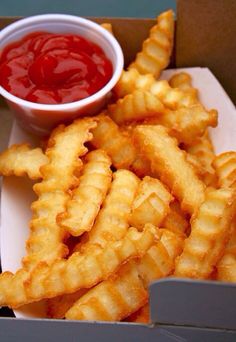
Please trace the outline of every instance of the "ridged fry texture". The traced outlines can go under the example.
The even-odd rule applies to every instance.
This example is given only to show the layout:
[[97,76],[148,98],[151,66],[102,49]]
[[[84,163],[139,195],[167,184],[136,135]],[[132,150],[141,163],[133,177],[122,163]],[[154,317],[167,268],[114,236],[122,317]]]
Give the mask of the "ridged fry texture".
[[134,262],[130,262],[123,266],[118,273],[94,287],[83,296],[69,309],[65,315],[66,319],[81,320],[89,320],[112,321],[122,320],[133,312],[137,311],[141,307],[147,302],[148,295],[139,276]]
[[213,271],[213,267],[216,265],[223,253],[230,236],[231,230],[231,221],[235,212],[235,200],[236,198],[235,191],[231,189],[219,189],[217,190],[207,191],[205,200],[200,207],[195,217],[192,221],[191,228],[191,232],[188,238],[185,240],[183,252],[177,260],[176,262],[175,275],[179,277],[186,277],[200,279],[207,279]]
[[120,99],[114,104],[108,106],[108,112],[112,119],[118,124],[123,124],[130,121],[134,121],[143,120],[149,117],[157,116],[165,112],[165,108],[163,104],[154,95],[147,91],[136,90],[131,94],[126,95],[124,98]]
[[132,209],[129,220],[130,224],[131,225],[139,229],[142,229],[146,223],[150,223],[158,227],[170,210],[169,205],[173,198],[169,191],[166,188],[159,180],[146,176],[139,185],[137,193],[135,198],[132,204]]
[[130,228],[122,240],[107,243],[105,247],[102,247],[97,244],[93,245],[86,249],[85,253],[75,252],[70,258],[58,260],[49,266],[46,262],[42,262],[30,272],[22,269],[15,273],[5,272],[0,275],[0,305],[7,305],[14,308],[19,306],[46,298],[50,298],[64,294],[73,293],[83,288],[89,288],[106,279],[117,271],[121,264],[126,262],[131,258],[142,257],[150,247],[154,244],[156,237],[156,230],[151,226],[147,226],[143,232],[139,232],[134,228]]
[[57,220],[61,226],[73,236],[79,236],[85,232],[90,231],[97,215],[104,200],[111,183],[112,173],[110,168],[111,164],[111,160],[103,150],[96,150],[87,154],[85,158],[86,163],[83,168],[82,174],[80,178],[78,187],[73,190],[72,197],[66,204],[66,211],[58,216],[57,215]]
[[66,127],[62,125],[55,129],[49,140],[48,147],[46,151],[46,155],[49,161],[46,165],[41,168],[41,172],[43,176],[42,182],[35,184],[33,188],[39,199],[32,204],[33,217],[30,223],[30,235],[26,244],[27,254],[23,261],[24,268],[32,268],[39,262],[44,261],[50,263],[67,255],[67,249],[63,242],[65,236],[65,232],[57,223],[56,219],[57,215],[65,210],[65,206],[69,198],[67,191],[73,186],[77,180],[75,174],[83,165],[80,157],[86,153],[87,149],[84,145],[85,142],[91,140],[92,136],[89,131],[97,125],[94,120],[90,118],[87,118],[78,120]]
[[231,187],[236,188],[236,152],[232,151],[231,151],[220,154],[216,157],[214,161],[214,164],[218,178],[218,185],[221,187]]
[[164,12],[157,17],[157,24],[153,26],[149,33],[149,37],[143,42],[142,51],[138,53],[133,63],[130,64],[129,69],[133,68],[138,70],[142,74],[152,73],[157,79],[160,75],[161,71],[167,67],[169,63],[172,51],[173,46],[174,34],[174,14],[172,10]]
[[191,165],[187,163],[184,151],[180,150],[175,139],[169,136],[168,131],[165,127],[156,125],[157,126],[137,126],[134,131],[133,137],[135,142],[139,147],[142,153],[150,160],[152,171],[160,180],[170,188],[172,192],[177,198],[180,201],[182,209],[191,214],[197,209],[204,199],[204,194],[205,186],[197,177]]
[[0,175],[5,176],[9,176],[13,175],[18,176],[23,176],[27,175],[31,179],[41,179],[42,175],[40,169],[40,168],[48,163],[48,159],[47,157],[40,148],[33,148],[35,149],[30,148],[28,144],[15,144],[10,147],[0,154]]

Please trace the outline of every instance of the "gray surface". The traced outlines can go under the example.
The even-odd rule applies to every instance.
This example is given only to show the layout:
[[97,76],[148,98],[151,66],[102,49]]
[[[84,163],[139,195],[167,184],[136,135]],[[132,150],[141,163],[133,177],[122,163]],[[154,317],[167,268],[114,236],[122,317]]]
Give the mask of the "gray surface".
[[35,1],[31,0],[0,0],[0,12],[1,16],[18,15],[26,16],[35,14],[51,12],[75,14],[83,16],[103,16],[146,17],[155,17],[157,13],[167,9],[176,7],[176,0],[97,0],[85,0],[87,1],[79,0],[55,0],[51,1],[47,0],[39,0]]
[[236,332],[205,329],[161,326],[146,326],[138,324],[122,323],[94,323],[69,321],[43,320],[0,319],[0,341],[9,342],[18,341],[49,342],[53,341],[62,342],[68,341],[85,342],[103,341],[106,342],[142,342],[146,341],[151,342],[181,342],[185,341],[198,342],[212,342],[231,342],[236,341]]
[[175,278],[168,278],[153,283],[150,287],[151,317],[152,322],[156,322],[166,324],[182,325],[226,329],[232,329],[236,331],[236,284],[208,281],[199,281],[188,279],[183,280]]

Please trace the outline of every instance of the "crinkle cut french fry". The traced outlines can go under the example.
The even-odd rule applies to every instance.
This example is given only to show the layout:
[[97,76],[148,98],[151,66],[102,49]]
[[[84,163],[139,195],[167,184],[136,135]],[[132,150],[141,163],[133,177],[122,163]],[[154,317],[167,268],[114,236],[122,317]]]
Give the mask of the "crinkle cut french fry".
[[103,207],[100,211],[98,215],[94,225],[92,229],[88,234],[87,243],[82,244],[82,248],[87,248],[88,244],[95,243],[104,246],[107,242],[122,239],[126,233],[129,227],[128,218],[130,214],[131,210],[131,206],[135,196],[138,188],[139,180],[137,176],[130,171],[126,170],[117,170],[113,175],[113,181],[109,192],[104,202]]
[[149,303],[147,303],[137,311],[135,312],[125,319],[125,321],[135,323],[144,323],[148,324],[150,321],[150,310]]
[[114,121],[118,124],[123,124],[130,121],[134,121],[143,120],[149,117],[157,116],[165,112],[165,108],[163,104],[159,101],[157,97],[147,91],[136,90],[132,93],[127,95],[123,98],[118,100],[115,104],[108,105],[108,113]]
[[68,294],[67,294],[55,297],[47,300],[47,317],[57,319],[63,319],[65,316],[65,314],[76,301],[88,291],[87,289],[82,289],[74,293]]
[[97,117],[98,120],[96,128],[92,130],[93,138],[91,142],[94,147],[105,150],[112,160],[113,165],[118,169],[123,168],[129,169],[130,165],[133,163],[136,158],[137,152],[132,144],[129,136],[122,133],[117,125],[108,115],[102,114]]
[[143,232],[139,232],[134,228],[129,228],[122,240],[107,243],[105,247],[102,247],[97,244],[93,245],[86,249],[86,253],[75,253],[66,260],[62,259],[56,261],[50,265],[45,262],[40,263],[30,272],[23,269],[19,270],[15,275],[9,272],[2,273],[0,276],[0,305],[7,305],[15,308],[25,304],[47,298],[52,298],[64,294],[73,293],[84,288],[89,288],[106,279],[117,271],[121,265],[132,258],[142,257],[149,248],[155,243],[156,238],[156,229],[152,225],[147,225]]
[[103,150],[96,150],[87,154],[85,158],[86,163],[84,166],[81,177],[79,179],[79,184],[77,188],[75,188],[72,194],[72,199],[67,202],[66,207],[66,211],[58,216],[57,215],[57,220],[60,225],[73,236],[79,236],[85,232],[90,231],[93,225],[95,219],[105,198],[105,197],[110,185],[112,176],[112,172],[110,168],[111,164],[111,160]]
[[179,143],[191,144],[197,139],[195,138],[201,137],[209,126],[214,127],[217,125],[217,119],[218,115],[217,111],[213,109],[209,111],[207,111],[199,104],[188,107],[179,109],[175,111],[168,110],[162,115],[157,116],[152,118],[146,119],[146,124],[153,124],[162,125],[169,128],[169,131],[172,136],[176,137]]
[[219,184],[220,187],[236,187],[236,152],[232,151],[228,151],[230,152],[225,152],[217,156],[216,157],[213,163],[214,167],[215,166]]
[[162,227],[175,233],[179,233],[182,234],[186,232],[188,230],[189,226],[189,221],[185,214],[181,209],[179,202],[176,199],[174,202],[170,203],[170,210],[169,212],[162,223]]
[[192,79],[190,75],[186,72],[181,72],[174,74],[169,80],[169,82],[170,86],[174,88],[178,88],[183,91],[192,95],[196,100],[197,103],[198,95],[198,90],[192,86]]
[[174,14],[172,10],[167,10],[169,11],[164,12],[157,17],[157,24],[153,26],[149,33],[149,37],[143,42],[142,51],[137,54],[134,62],[129,65],[128,70],[133,68],[138,70],[142,74],[152,73],[157,79],[160,75],[161,71],[167,67],[169,63],[172,51],[173,46],[174,32]]
[[177,234],[172,232],[165,229],[158,229],[158,233],[160,234],[160,240],[155,243],[146,253],[141,259],[137,261],[138,272],[144,283],[146,288],[147,288],[152,281],[165,277],[169,275],[173,272],[175,259],[182,252],[183,248],[184,239],[184,235]]
[[216,267],[217,270],[216,275],[216,279],[222,281],[232,282],[236,283],[236,218],[234,218],[232,224],[231,223],[232,234],[229,241],[228,242],[225,249],[224,254],[218,263]]
[[192,221],[191,228],[191,232],[188,238],[185,240],[183,252],[176,261],[175,275],[181,277],[187,277],[199,279],[207,279],[213,271],[213,269],[221,257],[230,236],[230,231],[231,221],[235,212],[235,204],[236,194],[233,189],[222,189],[207,191],[205,200],[200,207],[195,217]]
[[149,91],[151,87],[155,82],[155,77],[151,74],[142,75],[135,69],[131,69],[127,71],[123,70],[120,78],[113,90],[117,98],[121,98],[127,95],[132,93],[137,90],[144,91]]
[[207,131],[206,131],[203,136],[196,139],[191,145],[187,146],[185,146],[185,150],[187,151],[189,155],[196,157],[202,167],[201,169],[201,173],[200,178],[203,179],[204,183],[208,186],[215,186],[217,181],[217,178],[215,169],[213,166],[213,162],[215,158],[214,149],[208,133]]
[[113,32],[112,24],[110,23],[103,23],[100,25],[110,33],[113,35],[114,35]]
[[168,130],[162,126],[154,125],[156,126],[138,126],[134,129],[133,134],[134,141],[142,153],[148,158],[151,163],[152,172],[165,184],[170,188],[172,192],[177,198],[180,201],[182,209],[190,214],[194,212],[204,200],[204,194],[205,186],[197,177],[191,165],[186,161],[185,152],[179,149],[176,139],[173,138],[168,135]]
[[126,95],[130,94],[136,90],[145,91],[149,91],[154,95],[163,103],[165,107],[174,110],[178,109],[182,107],[188,107],[197,104],[196,98],[192,96],[192,94],[188,93],[176,88],[172,88],[166,80],[158,80],[157,82],[152,74],[141,75],[136,69],[131,69],[123,72],[113,91],[118,99]]
[[122,267],[117,274],[102,282],[90,290],[83,296],[69,309],[65,315],[66,319],[79,320],[89,320],[112,321],[119,321],[130,315],[132,313],[136,311],[146,303],[148,299],[148,294],[146,289],[145,289],[137,271],[135,263],[132,261]]
[[188,107],[197,104],[199,104],[196,98],[196,97],[189,93],[185,92],[180,89],[171,87],[167,80],[161,80],[152,84],[151,89],[150,87],[150,92],[156,96],[162,101],[164,105],[170,109],[175,110],[184,107]]
[[16,176],[22,176],[27,175],[31,179],[41,179],[42,175],[40,169],[44,165],[45,165],[49,162],[47,157],[40,148],[33,148],[35,149],[30,148],[28,144],[15,144],[10,147],[6,150],[0,154],[0,175],[7,176],[15,175]]
[[41,183],[35,184],[33,188],[38,196],[38,200],[32,203],[33,217],[30,223],[30,235],[26,244],[27,254],[22,261],[25,268],[33,268],[38,262],[45,261],[49,263],[66,255],[68,251],[63,241],[65,233],[57,223],[56,220],[57,215],[65,210],[65,205],[70,196],[66,193],[75,182],[75,171],[82,167],[82,161],[78,158],[87,152],[87,148],[84,145],[85,142],[91,140],[92,136],[89,131],[96,126],[94,119],[90,118],[86,118],[73,121],[75,122],[66,127],[62,125],[55,130],[49,140],[49,146],[46,151],[46,155],[50,162],[41,168],[43,179]]
[[163,220],[170,210],[169,205],[173,198],[169,191],[166,188],[159,180],[146,176],[139,185],[137,193],[135,198],[132,204],[132,210],[130,215],[129,220],[130,225],[134,226],[139,229],[142,229],[146,223],[151,223],[157,227]]

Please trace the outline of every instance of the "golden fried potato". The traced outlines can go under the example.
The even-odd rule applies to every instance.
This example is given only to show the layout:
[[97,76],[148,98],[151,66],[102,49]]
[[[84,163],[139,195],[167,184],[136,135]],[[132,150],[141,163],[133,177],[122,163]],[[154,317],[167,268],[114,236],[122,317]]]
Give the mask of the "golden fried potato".
[[143,91],[137,90],[132,93],[127,95],[123,98],[118,100],[115,104],[108,105],[108,113],[113,120],[118,124],[123,124],[130,121],[134,121],[143,120],[149,117],[158,117],[158,115],[165,112],[165,108],[163,104],[158,100],[159,99],[147,91]]
[[232,232],[230,239],[227,244],[225,249],[224,254],[218,263],[216,267],[217,270],[216,275],[216,279],[221,281],[232,282],[236,283],[236,220],[234,217],[234,219],[231,226]]
[[79,320],[113,321],[118,321],[123,319],[136,311],[146,303],[148,298],[148,294],[138,274],[135,263],[132,261],[122,267],[117,274],[112,276],[91,289],[83,296],[69,309],[65,315],[66,319]]
[[117,169],[124,168],[128,169],[134,161],[136,157],[137,153],[134,146],[132,145],[130,137],[128,135],[122,134],[117,124],[107,115],[102,114],[97,117],[98,119],[97,127],[92,130],[93,138],[91,142],[93,146],[97,148],[102,149],[107,152],[111,159],[113,164]]
[[160,240],[155,243],[146,253],[141,259],[137,261],[137,266],[139,274],[145,284],[145,288],[149,288],[148,287],[152,281],[165,277],[169,275],[173,272],[175,263],[175,258],[180,255],[183,249],[184,235],[177,234],[172,232],[165,229],[158,229],[157,233],[160,234]]
[[67,259],[56,260],[53,264],[49,265],[45,262],[40,263],[30,272],[22,268],[14,274],[10,272],[5,272],[0,275],[0,306],[6,305],[15,308],[25,304],[47,298],[52,298],[64,294],[73,293],[84,288],[90,288],[116,272],[121,265],[132,258],[142,257],[151,246],[155,243],[156,238],[156,230],[151,225],[147,225],[143,232],[139,232],[134,228],[129,228],[122,240],[108,242],[105,247],[95,244],[86,249],[85,253],[74,253]]
[[127,71],[123,71],[119,80],[115,86],[113,90],[113,91],[117,98],[121,98],[127,95],[132,93],[137,90],[144,91],[150,91],[151,86],[156,82],[156,81],[155,77],[151,74],[147,74],[143,75],[138,72],[139,71],[135,69],[131,69]]
[[90,231],[97,215],[104,200],[111,183],[112,176],[112,172],[110,168],[111,164],[111,160],[103,150],[96,150],[87,154],[85,158],[85,163],[82,174],[80,178],[78,187],[73,190],[72,197],[66,204],[66,211],[57,216],[57,222],[67,231],[74,236],[79,236],[85,232]]
[[58,319],[62,319],[64,318],[66,313],[78,299],[88,291],[87,289],[82,289],[74,293],[68,294],[67,294],[55,297],[47,300],[47,316],[50,318]]
[[190,214],[194,212],[204,200],[204,194],[205,186],[197,177],[191,165],[187,163],[184,151],[180,150],[175,139],[169,136],[168,131],[165,127],[156,125],[154,126],[137,126],[134,130],[133,137],[135,143],[143,154],[145,154],[151,163],[152,172],[165,184],[170,188],[172,192],[177,198],[180,201],[182,209]]
[[217,120],[218,114],[216,110],[206,111],[201,104],[197,104],[184,108],[184,107],[177,110],[176,111],[166,110],[164,114],[152,118],[146,119],[146,124],[153,124],[162,125],[169,128],[169,131],[172,136],[176,137],[179,143],[191,144],[199,137],[201,137],[209,126],[214,127],[217,125]]
[[167,10],[169,11],[164,12],[157,17],[157,24],[153,26],[149,33],[149,37],[143,42],[142,51],[137,54],[134,62],[129,65],[128,69],[136,69],[142,74],[152,73],[157,79],[160,75],[161,71],[167,67],[169,63],[172,51],[173,46],[174,32],[174,14],[172,10]]
[[228,151],[230,152],[225,152],[217,156],[214,161],[213,164],[216,169],[217,177],[218,175],[218,182],[220,187],[231,187],[235,188],[236,186],[236,152],[234,151]]
[[196,99],[196,103],[198,99],[198,91],[197,89],[192,87],[192,79],[190,75],[186,72],[180,72],[175,74],[170,78],[169,82],[170,86],[174,88],[177,88],[185,92],[185,93],[189,93],[192,97]]
[[179,109],[183,107],[187,107],[192,106],[199,103],[198,102],[195,96],[188,92],[185,92],[180,89],[171,87],[167,80],[161,80],[152,84],[151,89],[150,87],[149,91],[160,99],[164,105],[170,109],[175,110]]
[[168,213],[169,213],[170,209],[169,205],[173,198],[169,191],[166,188],[159,180],[146,176],[139,185],[137,193],[134,200],[132,204],[132,210],[130,215],[129,220],[130,225],[134,226],[139,229],[142,229],[146,223],[151,223],[158,227]]
[[162,223],[162,227],[175,233],[181,234],[186,233],[189,227],[189,221],[185,214],[181,209],[179,202],[176,199],[175,201],[170,203],[170,210],[169,212],[164,219]]
[[100,25],[110,33],[113,35],[115,35],[113,33],[112,24],[110,23],[103,23]]
[[224,250],[230,236],[230,232],[231,221],[235,213],[236,205],[236,192],[232,189],[222,189],[207,191],[205,200],[200,207],[191,223],[191,232],[188,238],[185,240],[183,252],[176,261],[175,275],[179,277],[187,277],[199,279],[206,279],[209,277],[220,258]]
[[107,242],[122,239],[126,233],[129,227],[128,219],[131,211],[131,206],[135,196],[138,188],[139,180],[137,176],[130,171],[126,170],[117,170],[113,175],[113,181],[111,185],[110,190],[104,202],[103,206],[98,215],[94,225],[92,229],[88,234],[86,244],[82,244],[82,248],[87,248],[88,244],[95,243],[104,246]]
[[9,176],[13,175],[18,176],[22,176],[27,175],[31,179],[41,179],[42,175],[40,169],[40,168],[48,163],[48,159],[47,157],[40,148],[33,148],[35,149],[30,148],[28,144],[15,144],[10,147],[4,151],[0,155],[0,175],[5,176]]
[[185,146],[185,150],[187,151],[189,155],[196,157],[201,167],[201,173],[200,177],[204,182],[207,186],[215,186],[217,182],[217,177],[215,169],[213,166],[213,162],[215,158],[215,155],[213,146],[208,133],[207,130],[204,135],[201,137],[199,137],[193,142],[189,146]]
[[46,151],[46,155],[49,161],[45,166],[41,167],[41,171],[43,178],[42,182],[35,184],[33,188],[38,196],[38,200],[32,203],[33,218],[30,222],[30,235],[26,244],[27,254],[23,261],[23,265],[28,269],[32,268],[39,262],[45,261],[50,263],[65,256],[68,250],[63,241],[65,233],[57,223],[56,220],[57,215],[65,210],[66,203],[69,199],[68,190],[74,185],[77,180],[75,173],[78,169],[82,167],[82,161],[78,158],[87,152],[87,148],[84,145],[85,142],[91,140],[92,136],[89,131],[96,126],[95,120],[91,118],[77,119],[70,125],[66,127],[62,125],[55,129],[50,137],[48,147]]
[[150,308],[148,303],[135,312],[125,319],[125,321],[135,323],[142,323],[146,324],[150,323]]
[[164,105],[166,107],[172,110],[176,110],[183,107],[188,107],[197,104],[199,104],[195,96],[190,93],[177,88],[172,88],[169,84],[167,80],[156,80],[152,74],[141,75],[136,69],[131,69],[127,71],[123,71],[121,76],[119,80],[113,90],[113,91],[117,98],[121,98],[137,90],[144,91],[149,91],[159,99]]

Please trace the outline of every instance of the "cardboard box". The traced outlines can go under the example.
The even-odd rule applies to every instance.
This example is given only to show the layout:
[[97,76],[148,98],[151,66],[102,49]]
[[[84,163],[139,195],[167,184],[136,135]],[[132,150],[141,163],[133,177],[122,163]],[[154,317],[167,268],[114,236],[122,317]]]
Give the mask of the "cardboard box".
[[[168,341],[185,340],[198,341],[202,340],[215,341],[236,341],[236,305],[235,286],[230,284],[217,284],[205,282],[198,282],[189,280],[183,281],[169,279],[153,283],[150,290],[151,314],[152,324],[147,326],[123,323],[108,323],[76,322],[49,320],[25,320],[0,318],[0,341],[32,340],[37,341],[50,341],[54,340],[61,341],[69,340],[90,341],[96,339],[100,341]],[[234,0],[203,1],[185,0],[179,0],[177,8],[177,19],[176,46],[172,60],[171,66],[183,67],[188,66],[206,66],[212,69],[236,103],[236,88],[235,79],[236,67],[234,63],[236,48],[233,44],[236,31],[236,25],[232,23],[230,31],[229,28],[228,18],[236,14],[236,8]],[[100,22],[108,21],[112,22],[115,34],[125,53],[126,65],[130,62],[140,48],[143,40],[147,36],[149,28],[156,22],[151,19],[96,18],[95,21]],[[4,26],[18,18],[1,18],[0,27]],[[0,139],[7,140],[8,133]],[[222,38],[214,40],[213,36]],[[222,51],[222,42],[224,42],[224,50]],[[199,57],[206,56],[204,61]],[[6,125],[10,126],[11,118]],[[206,26],[207,34],[203,34]],[[6,111],[4,122],[8,115]],[[211,312],[206,312],[210,306]],[[200,55],[196,53],[200,48]]]

